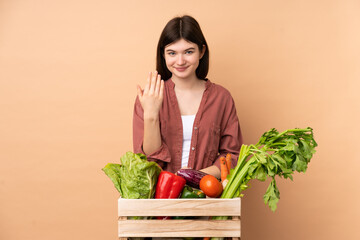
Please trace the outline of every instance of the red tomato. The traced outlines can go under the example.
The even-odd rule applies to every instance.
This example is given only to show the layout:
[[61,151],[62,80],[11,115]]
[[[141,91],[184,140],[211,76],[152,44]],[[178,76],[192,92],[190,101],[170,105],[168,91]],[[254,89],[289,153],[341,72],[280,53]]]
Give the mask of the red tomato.
[[200,183],[199,185],[201,190],[209,197],[215,198],[220,196],[223,190],[222,184],[213,176],[211,175],[207,175],[202,178],[201,177]]

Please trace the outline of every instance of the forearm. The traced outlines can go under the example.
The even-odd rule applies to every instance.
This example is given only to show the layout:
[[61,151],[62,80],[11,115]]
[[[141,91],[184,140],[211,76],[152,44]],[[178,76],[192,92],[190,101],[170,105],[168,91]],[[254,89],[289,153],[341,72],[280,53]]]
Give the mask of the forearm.
[[200,170],[201,171],[214,176],[217,178],[220,178],[221,174],[220,170],[216,165],[215,167],[214,165]]
[[160,128],[159,119],[158,117],[148,116],[145,112],[144,114],[144,131],[143,146],[143,150],[146,155],[148,155],[152,153],[161,147],[161,139]]

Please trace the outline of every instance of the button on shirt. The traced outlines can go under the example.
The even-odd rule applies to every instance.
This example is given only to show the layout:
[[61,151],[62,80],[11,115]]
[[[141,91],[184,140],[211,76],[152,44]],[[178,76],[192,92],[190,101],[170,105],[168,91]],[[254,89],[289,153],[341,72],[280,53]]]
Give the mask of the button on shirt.
[[[191,140],[191,150],[189,153],[188,166],[193,169],[199,170],[214,165],[220,168],[220,156],[224,156],[228,153],[232,154],[232,167],[236,166],[240,148],[243,142],[238,118],[233,99],[229,91],[223,87],[208,80],[206,80],[205,88],[198,111],[195,116]],[[159,114],[162,145],[154,152],[147,155],[148,161],[155,161],[165,170],[172,172],[176,172],[181,168],[183,141],[183,129],[181,116],[174,88],[176,84],[170,79],[164,83],[164,100]],[[141,153],[145,154],[142,149],[144,128],[143,113],[143,109],[137,96],[135,102],[133,120],[133,149],[135,153]]]

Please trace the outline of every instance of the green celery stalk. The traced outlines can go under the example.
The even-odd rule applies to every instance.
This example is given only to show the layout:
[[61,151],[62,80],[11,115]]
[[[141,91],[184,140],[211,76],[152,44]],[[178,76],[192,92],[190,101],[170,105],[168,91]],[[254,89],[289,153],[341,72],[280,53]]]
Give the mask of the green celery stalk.
[[[272,180],[263,197],[264,203],[268,205],[273,212],[276,210],[278,202],[280,198],[280,193],[276,185],[275,176],[278,176],[292,179],[292,175],[294,171],[301,172],[305,172],[309,162],[315,152],[315,148],[317,144],[313,137],[313,129],[309,127],[302,129],[296,128],[287,130],[281,133],[274,128],[264,133],[260,138],[257,144],[253,145],[242,145],[239,155],[237,166],[232,170],[228,176],[228,182],[220,198],[233,198],[242,196],[241,192],[248,188],[247,183],[252,179],[257,179],[261,181],[265,181],[267,177],[271,177]],[[225,220],[229,217],[223,216],[218,216],[211,218],[215,220]],[[210,238],[214,240],[224,239],[222,238]]]

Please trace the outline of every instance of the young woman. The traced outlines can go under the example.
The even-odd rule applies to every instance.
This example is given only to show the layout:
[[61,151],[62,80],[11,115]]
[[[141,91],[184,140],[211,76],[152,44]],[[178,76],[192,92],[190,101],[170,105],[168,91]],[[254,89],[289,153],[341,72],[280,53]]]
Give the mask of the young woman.
[[198,22],[190,16],[186,15],[181,17],[176,17],[169,21],[163,30],[158,43],[157,52],[157,71],[149,73],[144,89],[137,85],[137,96],[134,107],[133,126],[133,142],[134,152],[145,154],[149,161],[156,161],[164,170],[175,172],[182,168],[190,168],[203,171],[220,178],[220,155],[224,156],[228,153],[232,154],[233,168],[236,164],[242,141],[241,131],[233,99],[226,89],[206,78],[209,67],[209,49]]

